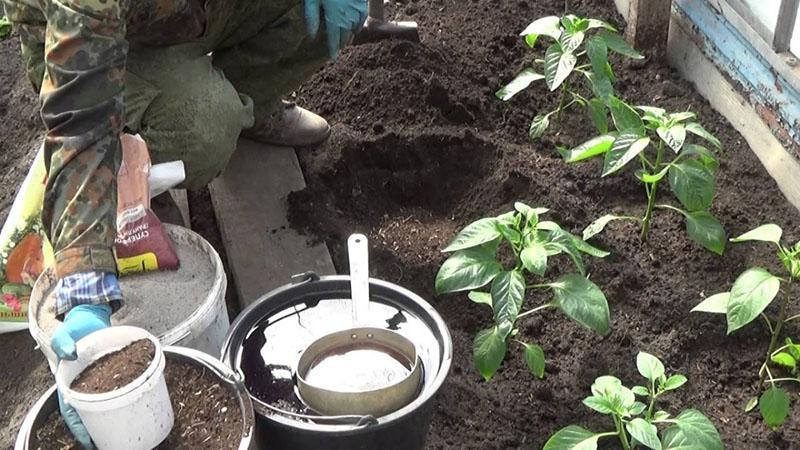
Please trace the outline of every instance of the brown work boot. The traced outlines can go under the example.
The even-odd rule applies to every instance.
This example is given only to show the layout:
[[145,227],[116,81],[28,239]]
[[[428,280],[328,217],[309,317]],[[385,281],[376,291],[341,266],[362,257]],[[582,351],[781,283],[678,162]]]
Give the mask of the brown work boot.
[[282,101],[281,110],[273,117],[265,121],[257,121],[255,126],[242,132],[242,136],[267,144],[273,145],[294,147],[313,146],[324,142],[330,134],[330,127],[325,119],[290,102]]

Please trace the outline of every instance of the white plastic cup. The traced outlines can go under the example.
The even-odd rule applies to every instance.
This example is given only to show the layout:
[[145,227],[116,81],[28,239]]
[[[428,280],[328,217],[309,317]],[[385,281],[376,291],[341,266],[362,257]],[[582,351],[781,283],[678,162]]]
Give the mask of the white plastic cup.
[[[61,361],[56,372],[56,383],[66,402],[75,408],[98,450],[149,450],[157,446],[169,435],[174,423],[174,416],[164,376],[165,358],[159,340],[143,329],[127,326],[116,326],[97,331],[76,342],[78,359],[74,361]],[[149,339],[155,347],[155,355],[149,367],[131,383],[111,392],[93,394],[73,391],[70,386],[77,376],[90,364],[106,354],[119,350],[139,339]]]

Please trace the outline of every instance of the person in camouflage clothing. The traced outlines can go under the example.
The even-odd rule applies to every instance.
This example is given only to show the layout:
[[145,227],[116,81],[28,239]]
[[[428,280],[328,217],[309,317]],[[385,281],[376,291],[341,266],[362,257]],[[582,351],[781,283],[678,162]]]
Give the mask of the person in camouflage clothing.
[[[0,0],[21,41],[28,78],[41,97],[41,114],[46,130],[44,148],[48,174],[42,218],[56,253],[55,271],[60,279],[56,294],[57,314],[65,320],[53,338],[53,347],[60,358],[74,358],[74,341],[95,330],[109,325],[109,316],[122,300],[116,278],[113,244],[116,233],[116,174],[121,160],[120,133],[139,133],[148,145],[153,163],[183,160],[188,175],[183,187],[196,188],[206,185],[224,169],[241,134],[271,144],[298,146],[317,144],[327,138],[330,130],[325,120],[301,108],[281,101],[281,96],[296,88],[350,40],[366,19],[366,0]],[[61,406],[71,430],[86,448],[92,445],[76,414]]]

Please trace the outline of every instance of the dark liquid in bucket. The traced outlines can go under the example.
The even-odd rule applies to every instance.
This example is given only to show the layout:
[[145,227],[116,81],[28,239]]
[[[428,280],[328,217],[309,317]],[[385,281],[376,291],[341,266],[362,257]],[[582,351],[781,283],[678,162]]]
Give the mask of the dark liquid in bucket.
[[[245,383],[252,396],[259,401],[288,412],[315,415],[301,400],[296,392],[294,377],[295,365],[300,355],[313,341],[322,336],[352,326],[351,300],[321,300],[315,305],[301,304],[287,308],[266,318],[249,332],[242,344],[238,365],[245,377]],[[370,306],[371,315],[381,320],[369,325],[398,332],[416,344],[423,371],[423,388],[427,376],[435,376],[435,372],[429,374],[424,370],[429,363],[435,367],[439,360],[439,344],[424,322],[413,314],[396,307],[374,302]],[[411,365],[401,356],[399,360],[382,352],[370,352],[370,357],[389,358],[390,373],[375,377],[375,384],[389,384],[387,378],[408,375]],[[363,360],[366,354],[351,355]],[[325,372],[335,370],[322,367]]]
[[305,377],[306,382],[314,386],[340,392],[362,392],[380,389],[400,382],[410,374],[412,365],[405,356],[389,348],[380,345],[370,344],[361,344],[336,349],[329,353],[320,356],[312,365]]

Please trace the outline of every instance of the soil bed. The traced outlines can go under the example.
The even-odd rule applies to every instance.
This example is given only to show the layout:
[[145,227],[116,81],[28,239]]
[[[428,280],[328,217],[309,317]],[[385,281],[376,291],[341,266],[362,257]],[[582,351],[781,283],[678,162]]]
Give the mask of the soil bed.
[[[672,372],[687,374],[689,382],[683,390],[663,397],[665,409],[672,412],[694,406],[712,418],[729,449],[788,449],[800,442],[800,425],[797,410],[781,429],[771,432],[756,413],[746,414],[741,410],[751,395],[770,336],[757,323],[726,337],[724,317],[688,312],[705,297],[728,289],[744,268],[758,265],[780,274],[771,246],[755,244],[729,245],[725,258],[707,252],[688,239],[679,215],[657,211],[648,243],[640,243],[635,223],[614,223],[592,243],[613,253],[606,260],[588,259],[587,271],[610,299],[613,332],[603,339],[554,312],[536,315],[520,324],[521,340],[542,344],[547,360],[546,379],[536,380],[514,346],[494,381],[485,384],[473,366],[471,351],[474,334],[491,323],[491,312],[461,295],[435,296],[434,277],[445,256],[439,252],[460,228],[477,218],[509,211],[517,200],[553,209],[546,217],[579,234],[592,220],[607,213],[644,214],[646,195],[631,171],[601,179],[601,160],[566,166],[556,152],[555,145],[574,146],[593,136],[594,129],[586,116],[566,117],[538,142],[529,141],[526,130],[537,111],[553,110],[558,100],[541,82],[504,104],[493,97],[494,91],[532,60],[531,52],[517,34],[534,18],[563,13],[563,0],[523,2],[419,0],[395,9],[397,20],[418,20],[422,31],[422,44],[388,41],[348,49],[336,65],[328,67],[305,84],[296,97],[302,105],[326,116],[336,125],[329,143],[300,153],[309,188],[290,197],[292,224],[328,243],[340,272],[347,272],[346,241],[350,232],[363,232],[370,238],[372,275],[405,286],[431,301],[451,328],[456,354],[450,378],[441,390],[429,437],[428,449],[538,449],[557,430],[573,422],[599,432],[614,426],[581,404],[596,376],[613,373],[630,386],[639,382],[634,359],[639,349],[659,356]],[[713,211],[732,237],[768,221],[782,225],[789,243],[800,239],[800,214],[786,201],[738,132],[668,66],[650,57],[645,61],[616,63],[617,89],[632,104],[651,104],[672,111],[695,111],[706,128],[720,138],[724,146]],[[622,25],[611,1],[569,1],[575,14],[600,18]],[[534,306],[550,300],[543,294],[530,294],[526,304]],[[569,263],[559,259],[549,273],[556,277]],[[668,191],[658,201],[678,204]]]
[[[197,449],[218,450],[233,450],[238,449],[242,436],[242,420],[238,401],[225,386],[221,385],[214,377],[203,368],[192,364],[167,360],[165,371],[166,380],[175,416],[175,424],[167,439],[158,446],[156,450],[193,450]],[[38,450],[76,450],[81,448],[72,438],[58,411],[54,411],[37,435],[38,442],[34,448]]]
[[121,349],[103,356],[85,368],[73,381],[70,387],[74,391],[93,394],[111,392],[127,385],[144,373],[150,365],[155,355],[155,347],[149,339],[142,339],[132,343]]

